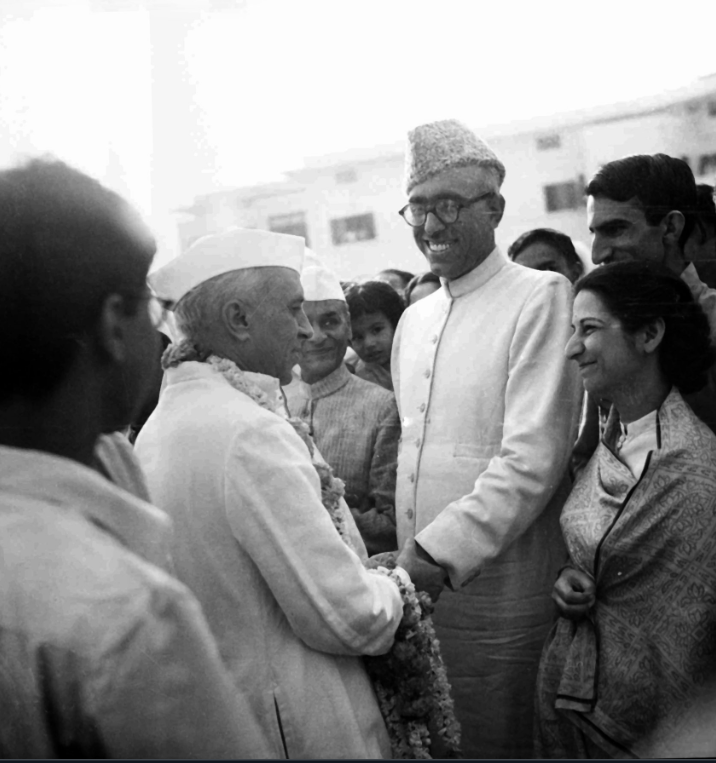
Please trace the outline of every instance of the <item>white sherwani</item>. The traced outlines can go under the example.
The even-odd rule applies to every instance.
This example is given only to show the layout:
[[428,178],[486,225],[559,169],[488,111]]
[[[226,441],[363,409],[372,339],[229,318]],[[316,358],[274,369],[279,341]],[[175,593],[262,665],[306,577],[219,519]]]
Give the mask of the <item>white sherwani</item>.
[[[157,407],[139,435],[136,446],[154,501],[174,519],[173,561],[178,575],[199,598],[230,672],[262,720],[275,758],[385,757],[391,754],[387,734],[372,688],[359,655],[387,652],[403,612],[399,589],[386,577],[366,572],[357,555],[342,542],[320,500],[320,484],[304,443],[286,421],[235,389],[208,364],[188,362],[167,372],[167,385]],[[278,380],[251,374],[272,396],[278,393]]]
[[449,572],[453,592],[445,591],[436,605],[435,621],[463,730],[463,751],[466,757],[531,757],[535,677],[542,644],[554,616],[550,592],[566,554],[557,520],[569,486],[565,473],[576,434],[581,393],[576,364],[566,361],[563,351],[570,334],[571,294],[569,282],[560,275],[535,271],[507,261],[497,248],[480,266],[407,309],[394,339],[392,367],[403,432],[398,465],[396,508],[399,546],[411,536]]

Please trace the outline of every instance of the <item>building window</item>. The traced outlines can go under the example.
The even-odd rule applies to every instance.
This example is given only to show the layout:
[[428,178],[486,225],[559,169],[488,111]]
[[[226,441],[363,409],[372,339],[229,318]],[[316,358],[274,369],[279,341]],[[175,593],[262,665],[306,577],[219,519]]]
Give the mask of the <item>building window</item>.
[[548,212],[554,212],[571,209],[576,209],[585,205],[584,192],[584,183],[581,178],[578,180],[555,184],[547,185],[543,188],[544,192],[546,208]]
[[376,237],[373,213],[331,220],[332,241],[336,245],[340,245],[373,239]]
[[308,247],[309,241],[305,217],[305,213],[301,212],[278,215],[270,217],[268,221],[268,227],[270,231],[300,236],[304,238]]
[[698,175],[702,176],[709,174],[716,173],[716,154],[707,154],[699,156]]
[[336,183],[340,184],[344,184],[353,183],[357,181],[357,172],[353,169],[348,169],[337,172],[335,176]]
[[561,148],[561,137],[557,134],[539,136],[536,140],[537,150],[543,151]]

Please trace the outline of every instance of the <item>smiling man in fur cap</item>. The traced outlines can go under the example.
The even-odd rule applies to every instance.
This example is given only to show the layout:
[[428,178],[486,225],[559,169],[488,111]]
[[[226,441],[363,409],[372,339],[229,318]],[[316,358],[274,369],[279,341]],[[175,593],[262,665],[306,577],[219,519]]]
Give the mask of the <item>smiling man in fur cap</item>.
[[570,283],[560,274],[537,272],[510,262],[495,245],[495,232],[506,205],[500,191],[506,169],[489,147],[461,123],[451,120],[421,126],[410,133],[407,166],[408,204],[400,211],[433,272],[441,277],[441,289],[407,309],[395,334],[392,367],[403,432],[398,467],[396,507],[400,563],[409,571],[415,584],[439,598],[434,617],[463,732],[463,751],[466,757],[532,757],[533,694],[540,651],[553,617],[552,586],[565,554],[558,521],[560,509],[569,487],[566,472],[577,423],[580,393],[576,374],[562,354],[570,333]]

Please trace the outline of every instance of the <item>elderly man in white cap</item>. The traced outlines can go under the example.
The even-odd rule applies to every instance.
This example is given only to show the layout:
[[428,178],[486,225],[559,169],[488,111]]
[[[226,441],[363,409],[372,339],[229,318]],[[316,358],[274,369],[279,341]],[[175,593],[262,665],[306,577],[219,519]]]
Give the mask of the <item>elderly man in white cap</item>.
[[533,694],[540,650],[553,618],[552,586],[565,555],[559,524],[559,510],[569,488],[567,468],[578,417],[580,395],[578,379],[562,353],[570,334],[570,284],[562,275],[534,271],[509,262],[495,244],[495,232],[505,208],[500,191],[506,169],[485,143],[459,122],[451,120],[421,126],[410,133],[407,172],[408,204],[400,211],[433,272],[441,278],[442,288],[405,311],[394,338],[392,367],[403,432],[399,458],[396,503],[400,564],[407,569],[416,585],[439,597],[434,617],[463,731],[463,751],[466,757],[532,757]]
[[303,293],[299,278],[304,254],[304,239],[265,231],[236,229],[203,238],[152,277],[158,295],[176,302],[175,318],[186,340],[166,351],[167,383],[157,407],[138,437],[136,451],[145,469],[153,498],[174,520],[173,558],[177,574],[199,597],[228,668],[261,719],[275,758],[385,757],[391,753],[387,732],[360,655],[385,653],[390,647],[403,612],[399,588],[388,578],[366,571],[357,555],[343,541],[321,499],[321,484],[306,443],[283,414],[280,385],[291,381],[291,370],[312,330],[303,310]]
[[305,299],[304,308],[314,333],[304,341],[300,363],[301,378],[284,389],[289,411],[307,421],[320,452],[346,486],[346,499],[370,555],[397,549],[394,507],[398,441],[401,434],[394,393],[352,375],[343,362],[351,335],[351,321],[343,291],[337,277],[308,250],[301,278]]

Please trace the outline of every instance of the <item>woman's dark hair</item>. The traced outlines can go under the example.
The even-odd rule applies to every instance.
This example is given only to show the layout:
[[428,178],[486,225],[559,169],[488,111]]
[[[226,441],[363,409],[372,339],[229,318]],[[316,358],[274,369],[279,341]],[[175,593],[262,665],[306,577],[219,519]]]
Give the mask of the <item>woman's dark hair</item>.
[[575,295],[583,291],[588,291],[598,296],[612,315],[619,319],[626,331],[635,332],[654,320],[661,318],[665,325],[664,337],[659,348],[659,365],[667,380],[685,394],[696,392],[706,384],[708,370],[716,358],[716,353],[711,346],[709,322],[702,308],[695,301],[686,283],[662,267],[643,262],[632,261],[609,264],[599,267],[577,281],[574,287]]
[[556,230],[547,228],[539,228],[528,231],[517,238],[508,248],[508,256],[514,262],[521,252],[529,246],[536,243],[543,243],[552,247],[564,257],[569,266],[578,268],[580,273],[583,271],[583,265],[569,236]]
[[382,312],[395,330],[404,310],[404,306],[401,298],[395,290],[387,283],[375,281],[369,281],[364,283],[351,285],[346,291],[345,295],[352,321],[366,314]]
[[410,298],[413,291],[419,285],[426,283],[434,283],[440,286],[440,280],[438,276],[431,271],[427,271],[427,272],[414,276],[407,285],[404,291],[404,299],[406,307],[410,305]]

